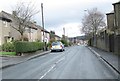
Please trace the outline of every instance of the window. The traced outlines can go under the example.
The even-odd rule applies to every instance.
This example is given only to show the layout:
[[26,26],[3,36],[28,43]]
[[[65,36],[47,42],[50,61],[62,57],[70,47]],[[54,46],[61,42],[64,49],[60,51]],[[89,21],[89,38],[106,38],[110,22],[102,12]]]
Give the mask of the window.
[[3,21],[4,26],[5,26],[6,28],[8,23],[5,21]]

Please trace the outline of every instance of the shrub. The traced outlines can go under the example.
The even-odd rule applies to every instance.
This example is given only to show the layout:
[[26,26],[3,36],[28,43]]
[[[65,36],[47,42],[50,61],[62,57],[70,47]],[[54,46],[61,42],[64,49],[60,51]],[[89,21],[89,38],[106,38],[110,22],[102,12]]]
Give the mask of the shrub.
[[70,47],[71,46],[74,44],[71,42],[68,43]]
[[8,43],[4,43],[2,46],[2,51],[10,52],[14,52],[15,51],[15,47],[13,43],[9,42]]
[[61,40],[61,41],[66,47],[70,44],[66,41],[68,40]]
[[2,46],[0,44],[0,51],[2,51]]
[[28,52],[32,52],[43,49],[44,45],[44,43],[38,42],[30,42],[22,41],[24,42],[20,41],[19,42],[15,42],[14,44],[16,49],[16,52],[21,53]]
[[47,47],[51,48],[50,47],[52,42],[48,42]]
[[42,50],[43,49],[45,44],[43,42],[39,42],[39,49]]

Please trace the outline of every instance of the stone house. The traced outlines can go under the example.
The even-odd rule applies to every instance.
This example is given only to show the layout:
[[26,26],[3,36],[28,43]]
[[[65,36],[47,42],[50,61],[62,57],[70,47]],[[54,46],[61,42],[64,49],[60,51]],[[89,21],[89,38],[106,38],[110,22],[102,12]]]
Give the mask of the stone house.
[[[13,15],[16,13],[13,12],[12,14],[6,13],[8,12],[1,11],[1,13],[0,13],[2,17],[5,17],[11,19],[12,23],[11,21],[10,25],[6,26],[9,28],[9,32],[6,30],[1,30],[7,33],[9,33],[9,38],[12,38],[14,40],[20,40],[21,38],[21,34],[16,30],[18,26],[17,20],[18,21]],[[24,36],[24,40],[27,41],[36,41],[37,39],[37,25],[36,27],[35,23],[31,22],[28,22],[28,24],[26,28],[25,27],[25,31],[23,35]],[[2,24],[1,29],[2,28],[5,28],[3,24],[2,23],[4,23],[4,22],[1,23],[0,23],[1,25]],[[1,37],[4,36],[4,32],[2,36],[1,34]],[[4,41],[3,39],[2,41]],[[14,27],[14,28],[13,29],[13,27]],[[16,28],[16,29],[15,30],[15,28]]]
[[107,41],[108,45],[107,43],[108,51],[113,52],[114,52],[114,31],[115,27],[114,29],[115,25],[115,20],[114,15],[114,11],[111,12],[106,14],[107,16],[107,29],[108,39],[108,43]]
[[120,40],[120,1],[118,2],[113,4],[114,8],[114,17],[115,21],[114,25],[115,23],[114,28],[114,33],[115,31],[114,36],[114,53],[119,54],[120,54],[120,42],[119,44]]
[[25,28],[24,37],[26,40],[27,38],[27,41],[33,42],[39,40],[37,34],[38,36],[38,30],[37,25],[33,22],[29,22],[29,23],[28,27]]
[[[42,38],[41,36],[42,41],[43,43],[43,41],[47,43],[50,41],[50,31],[49,33],[46,29],[42,30],[44,29],[41,30]],[[43,34],[44,31],[44,36]]]
[[119,44],[120,38],[120,2],[115,3],[113,4],[114,8],[115,9],[111,12],[106,14],[107,16],[107,26],[105,30],[100,32],[100,35],[98,35],[97,40],[97,45],[98,43],[97,47],[106,51],[112,52],[116,54],[120,54],[120,42]]
[[[103,50],[115,53],[116,54],[120,54],[120,42],[119,44],[120,40],[120,1],[118,2],[113,4],[114,10],[111,12],[106,14],[107,16],[107,27],[104,29],[99,31],[97,35],[97,48],[103,49]],[[93,38],[90,38],[89,45],[93,46]]]
[[[42,27],[38,25],[37,26],[38,29],[37,34],[38,32],[37,36],[39,40],[39,41],[43,42],[43,41],[47,43],[50,41],[50,32],[48,32],[45,28],[43,32],[43,27]],[[44,36],[43,34],[44,31]]]
[[57,35],[55,35],[55,39],[56,41],[60,41],[61,39],[61,37]]
[[[6,13],[8,12],[1,11],[0,14],[0,32],[1,30],[0,37],[0,45],[1,45],[6,42],[8,42],[8,40],[20,40],[21,36],[21,34],[14,28],[13,27],[13,26],[17,28],[18,27],[17,20],[18,19],[16,19],[12,16],[16,13],[13,12],[12,14]],[[30,41],[31,42],[35,41],[39,41],[43,42],[43,31],[42,27],[31,21],[30,20],[27,24],[27,28],[26,26],[25,31],[23,35],[25,41]],[[44,39],[45,37],[44,41],[46,38],[47,43],[49,41],[50,35],[49,37],[49,32],[46,30],[44,30],[44,37],[45,35]]]
[[114,10],[110,13],[105,14],[107,15],[107,30],[109,42],[108,40],[109,45],[108,43],[108,49],[109,47],[108,51],[113,52],[117,54],[120,54],[120,42],[119,44],[120,38],[120,1],[118,2],[113,4]]
[[0,14],[0,45],[1,45],[6,42],[10,41],[12,39],[10,38],[11,36],[10,30],[11,32],[10,26],[12,22],[12,20],[6,17],[1,13]]

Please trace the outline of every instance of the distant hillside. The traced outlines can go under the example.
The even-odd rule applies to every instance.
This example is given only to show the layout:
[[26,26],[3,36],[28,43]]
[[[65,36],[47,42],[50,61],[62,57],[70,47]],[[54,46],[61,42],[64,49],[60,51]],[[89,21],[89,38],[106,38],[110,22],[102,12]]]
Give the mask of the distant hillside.
[[85,35],[83,36],[78,36],[75,38],[82,40],[88,40],[89,38],[89,37]]
[[88,36],[84,35],[85,36],[80,36],[69,38],[70,39],[75,39],[84,40],[88,40],[90,38]]

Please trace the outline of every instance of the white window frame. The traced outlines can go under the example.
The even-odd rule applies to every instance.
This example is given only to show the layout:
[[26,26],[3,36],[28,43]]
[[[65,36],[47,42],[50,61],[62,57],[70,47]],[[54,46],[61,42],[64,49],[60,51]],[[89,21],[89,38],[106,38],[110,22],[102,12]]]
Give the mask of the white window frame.
[[7,27],[8,27],[8,22],[7,21],[3,21],[4,26]]

